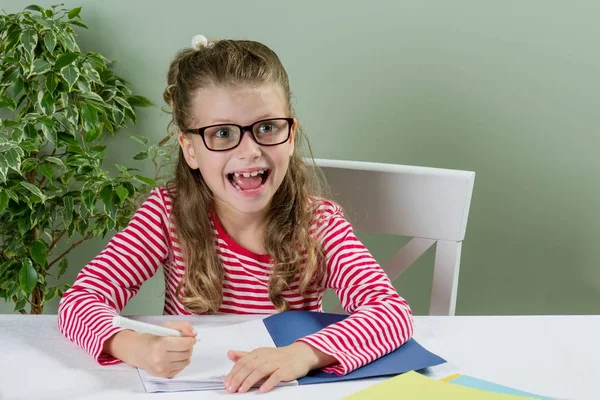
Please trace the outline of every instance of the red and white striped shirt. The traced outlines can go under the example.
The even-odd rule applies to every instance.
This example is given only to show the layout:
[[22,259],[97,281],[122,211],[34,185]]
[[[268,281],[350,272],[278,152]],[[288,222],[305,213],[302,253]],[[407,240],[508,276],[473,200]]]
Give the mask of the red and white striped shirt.
[[[164,314],[175,315],[191,315],[177,299],[176,290],[186,268],[171,217],[172,200],[166,188],[158,188],[153,190],[125,229],[114,236],[104,250],[81,270],[73,286],[65,292],[60,302],[58,323],[61,331],[67,338],[85,349],[101,364],[106,365],[121,362],[102,351],[104,342],[122,328],[112,327],[112,319],[138,291],[142,283],[152,277],[159,267],[163,266],[166,288]],[[365,247],[356,237],[349,222],[345,220],[340,207],[329,201],[318,199],[319,204],[310,232],[322,244],[327,264],[325,287],[334,290],[345,309],[351,316],[312,335],[299,339],[336,358],[339,362],[322,370],[343,375],[394,350],[411,338],[413,332],[412,313],[406,301],[398,295],[387,276]],[[257,314],[271,314],[277,311],[268,298],[268,274],[271,264],[270,256],[253,253],[239,245],[225,232],[217,218],[213,218],[219,256],[224,269],[223,298],[219,313]],[[307,298],[300,297],[297,283],[282,293],[292,310],[322,311],[323,290]]]

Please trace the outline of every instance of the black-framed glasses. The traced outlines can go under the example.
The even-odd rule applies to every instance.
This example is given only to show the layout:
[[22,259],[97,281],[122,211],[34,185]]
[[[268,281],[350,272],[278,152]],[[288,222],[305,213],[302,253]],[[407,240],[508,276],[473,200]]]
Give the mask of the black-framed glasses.
[[291,133],[291,128],[294,122],[294,118],[274,118],[261,120],[247,126],[242,126],[234,124],[222,124],[212,125],[195,129],[187,129],[186,132],[200,135],[207,149],[214,151],[225,151],[233,149],[239,145],[245,132],[249,131],[257,144],[264,146],[273,146],[282,144],[288,141]]

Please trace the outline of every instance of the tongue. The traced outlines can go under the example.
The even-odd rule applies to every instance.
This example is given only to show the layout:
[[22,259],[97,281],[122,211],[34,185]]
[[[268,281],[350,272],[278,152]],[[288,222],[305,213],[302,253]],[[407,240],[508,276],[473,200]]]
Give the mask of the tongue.
[[241,176],[236,178],[235,183],[243,190],[250,190],[258,188],[261,185],[262,181],[262,177],[258,175],[257,176],[245,177]]

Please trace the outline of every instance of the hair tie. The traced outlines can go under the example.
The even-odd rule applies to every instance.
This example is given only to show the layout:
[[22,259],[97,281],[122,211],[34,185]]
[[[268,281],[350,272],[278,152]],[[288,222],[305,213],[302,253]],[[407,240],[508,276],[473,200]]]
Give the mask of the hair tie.
[[199,50],[203,47],[207,47],[209,43],[208,40],[204,35],[198,34],[193,37],[191,41],[192,46],[195,50]]

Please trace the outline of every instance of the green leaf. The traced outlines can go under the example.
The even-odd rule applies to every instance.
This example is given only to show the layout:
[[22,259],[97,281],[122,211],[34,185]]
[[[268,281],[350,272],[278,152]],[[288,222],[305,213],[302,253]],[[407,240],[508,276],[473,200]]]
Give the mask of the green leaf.
[[37,11],[41,13],[45,12],[43,11],[45,10],[41,7],[37,5],[32,5],[25,7],[24,11],[25,10],[30,10]]
[[35,74],[41,74],[45,73],[51,69],[51,64],[46,61],[41,59],[34,60],[32,73]]
[[151,101],[146,98],[142,96],[131,96],[127,98],[127,102],[132,106],[137,107],[146,107],[154,105]]
[[104,204],[105,204],[105,208],[106,210],[110,209],[110,208],[112,204],[111,200],[113,191],[112,185],[108,184],[103,187],[100,192],[100,195]]
[[85,135],[85,142],[90,143],[91,143],[97,139],[101,133],[99,129],[91,129],[87,131]]
[[8,164],[8,167],[19,173],[20,171],[21,162],[21,158],[19,154],[15,149],[16,148],[12,148],[10,149],[4,153],[5,158]]
[[7,54],[17,46],[21,38],[22,31],[18,25],[17,24],[17,28],[13,30],[7,35],[5,41],[4,39],[5,45],[3,51],[4,54]]
[[43,132],[45,138],[54,144],[58,144],[58,140],[55,128],[51,119],[46,119],[42,121],[41,122],[41,126],[42,134]]
[[8,260],[6,261],[0,265],[0,278],[14,265],[18,263],[14,260]]
[[92,190],[87,190],[82,193],[83,202],[87,210],[92,214],[93,214],[95,206],[95,194]]
[[[93,67],[89,62],[85,62],[84,65],[84,73],[88,79],[89,80],[98,84],[102,86],[104,86],[99,74]],[[115,89],[115,93],[116,95],[116,91]]]
[[21,298],[21,299],[17,301],[15,305],[14,312],[17,312],[23,309],[26,305],[26,300],[25,298]]
[[123,123],[124,117],[124,113],[119,109],[115,107],[113,107],[112,110],[112,117],[115,123],[115,125],[120,125]]
[[69,21],[70,24],[76,25],[82,27],[86,29],[88,29],[88,27],[86,25],[79,21]]
[[74,135],[75,129],[74,125],[70,122],[64,114],[60,113],[55,113],[54,116],[68,133],[71,133],[71,135]]
[[99,103],[104,104],[104,101],[101,96],[94,92],[90,91],[86,92],[81,93],[81,96],[91,100],[95,101]]
[[68,267],[68,260],[67,258],[63,258],[59,263],[58,266],[57,279],[61,277],[65,272]]
[[143,160],[148,159],[148,153],[147,151],[143,151],[138,153],[132,158],[135,160]]
[[51,73],[46,76],[46,80],[45,83],[46,87],[46,91],[53,93],[56,89],[58,85],[58,79],[55,74]]
[[74,52],[70,52],[61,55],[58,57],[55,63],[55,70],[59,71],[63,69],[62,68],[71,64],[80,56],[80,53]]
[[63,222],[65,226],[65,229],[69,227],[72,221],[73,217],[73,213],[74,201],[72,197],[70,196],[66,196],[64,197],[63,198],[63,203],[64,207],[63,210]]
[[73,37],[73,35],[70,31],[66,30],[63,30],[56,33],[59,41],[63,46],[63,47],[72,52],[80,52],[79,46],[78,46]]
[[87,126],[87,129],[93,129],[97,126],[98,122],[98,114],[97,109],[90,104],[86,103],[81,108],[81,115]]
[[138,181],[146,185],[151,186],[151,187],[156,186],[156,182],[153,179],[139,175],[134,175],[134,178]]
[[15,67],[16,68],[12,68],[5,71],[3,71],[2,78],[0,79],[0,83],[5,84],[9,84],[15,80],[21,73],[20,69]]
[[13,98],[18,98],[18,97],[24,89],[24,83],[22,79],[21,78],[17,78],[14,80],[13,89]]
[[50,53],[53,53],[56,45],[56,37],[52,31],[48,31],[44,36],[43,40],[45,46]]
[[39,188],[32,184],[27,182],[21,181],[20,184],[27,189],[33,194],[36,196],[44,203],[47,198],[40,190]]
[[87,80],[85,79],[78,79],[77,83],[77,87],[81,93],[83,96],[83,94],[91,91],[91,89]]
[[[33,124],[26,124],[24,130],[27,135],[28,139],[28,141],[32,140],[34,141],[38,139],[38,131]],[[32,121],[32,119],[27,119],[30,121]]]
[[[39,16],[33,16],[32,19],[38,24],[44,28],[51,29],[52,29],[53,25],[53,21],[51,19],[50,21],[43,18]],[[48,10],[46,11],[50,11],[51,12],[52,11]],[[42,31],[44,30],[39,30]]]
[[30,255],[34,262],[41,266],[45,266],[47,259],[47,251],[46,244],[40,240],[36,240],[31,243],[30,248]]
[[138,135],[130,135],[129,137],[134,141],[143,145],[147,145],[148,144],[148,140],[146,137]]
[[118,196],[120,201],[119,205],[122,205],[129,195],[129,191],[123,186],[118,186],[115,190]]
[[52,181],[54,176],[54,172],[51,166],[47,164],[42,164],[38,166],[38,171],[48,179],[51,184]]
[[9,200],[9,198],[8,194],[5,189],[1,189],[0,194],[0,214],[7,208]]
[[0,96],[0,108],[7,108],[13,111],[15,110],[17,106],[15,101],[11,98],[4,96]]
[[23,264],[19,273],[19,281],[21,289],[28,295],[32,292],[36,284],[37,280],[37,273],[30,259],[25,258]]
[[45,115],[52,115],[55,111],[55,100],[52,94],[46,91],[42,92],[38,92],[38,94],[44,94],[39,99],[39,103],[41,108]]
[[5,182],[6,180],[8,169],[9,168],[8,163],[4,155],[0,153],[0,180],[1,182]]
[[76,66],[72,65],[68,65],[60,70],[61,75],[69,85],[69,89],[72,89],[73,85],[76,83],[79,78],[80,74],[78,69]]
[[68,14],[68,18],[71,19],[78,17],[81,11],[82,7],[78,7],[70,10]]
[[43,207],[37,207],[35,211],[32,213],[30,215],[31,228],[33,228],[44,218],[45,212],[45,207],[41,206]]
[[19,202],[19,198],[16,192],[12,190],[5,189],[5,191],[13,201],[17,203]]
[[58,287],[52,287],[50,288],[46,288],[46,292],[44,296],[44,302],[48,302],[52,300],[57,296],[58,292]]
[[24,174],[36,168],[39,161],[35,158],[29,158],[25,160],[24,161],[21,166],[21,172]]
[[46,156],[45,160],[59,166],[63,168],[65,168],[65,166],[62,160],[59,158],[51,156],[47,157]]
[[25,51],[26,57],[29,62],[33,59],[33,53],[35,48],[37,44],[38,38],[37,34],[34,30],[28,29],[23,32],[21,38],[21,42]]

